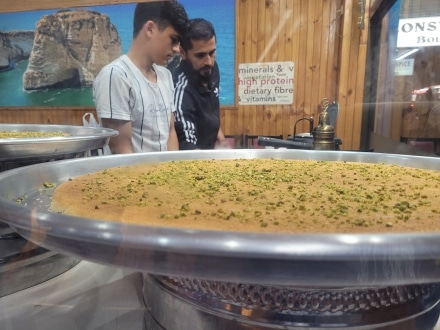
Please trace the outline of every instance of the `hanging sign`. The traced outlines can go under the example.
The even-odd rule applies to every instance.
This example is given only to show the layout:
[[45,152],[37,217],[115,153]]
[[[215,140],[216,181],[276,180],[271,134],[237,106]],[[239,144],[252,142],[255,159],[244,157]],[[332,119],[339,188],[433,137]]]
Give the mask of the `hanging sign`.
[[400,48],[416,47],[439,46],[440,44],[440,17],[424,17],[420,18],[399,19],[399,24],[397,42],[397,47]]
[[238,101],[240,105],[274,105],[293,104],[294,62],[266,62],[264,63],[248,63],[239,65],[238,82]]
[[395,63],[395,68],[394,72],[396,76],[409,76],[413,75],[414,63],[414,59],[405,59],[401,60],[396,60]]

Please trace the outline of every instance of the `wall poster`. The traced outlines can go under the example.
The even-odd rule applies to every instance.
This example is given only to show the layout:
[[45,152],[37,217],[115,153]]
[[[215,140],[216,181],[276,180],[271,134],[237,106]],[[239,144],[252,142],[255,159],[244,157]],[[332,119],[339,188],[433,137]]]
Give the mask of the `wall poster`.
[[274,62],[250,63],[240,64],[238,72],[238,101],[240,105],[284,105],[293,104],[294,80],[294,62],[289,61],[287,62]]
[[[85,7],[5,13],[0,13],[0,107],[11,106],[93,106],[92,86],[94,78],[103,66],[129,50],[132,38],[132,25],[135,3],[124,3]],[[222,105],[234,105],[235,49],[235,0],[226,0],[213,2],[202,0],[180,0],[190,18],[202,17],[212,22],[216,31],[217,39],[217,61],[221,72],[220,101]]]

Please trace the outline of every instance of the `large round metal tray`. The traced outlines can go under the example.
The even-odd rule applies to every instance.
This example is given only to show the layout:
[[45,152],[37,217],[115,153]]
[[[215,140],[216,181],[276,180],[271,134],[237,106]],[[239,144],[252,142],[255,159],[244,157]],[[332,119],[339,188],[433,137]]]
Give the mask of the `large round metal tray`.
[[21,132],[25,131],[40,132],[61,132],[71,134],[67,136],[40,138],[0,138],[0,161],[9,161],[25,159],[51,157],[59,155],[65,155],[92,150],[100,148],[107,144],[110,138],[118,134],[115,130],[104,128],[98,128],[68,125],[20,124],[0,124],[0,132],[11,131],[16,131]]
[[[274,149],[262,150],[234,150],[188,151],[106,156],[52,162],[11,170],[0,174],[0,220],[5,221],[27,239],[46,248],[74,255],[91,261],[142,270],[148,273],[241,283],[253,283],[302,287],[363,287],[440,282],[440,233],[378,234],[262,234],[235,232],[207,231],[145,226],[102,221],[52,213],[46,210],[48,201],[42,202],[46,190],[41,190],[43,182],[62,182],[78,175],[116,166],[147,162],[193,159],[277,158],[282,159],[305,159],[378,163],[390,163],[429,169],[440,169],[440,158],[371,153]],[[26,204],[19,204],[14,201],[19,196],[27,196]]]

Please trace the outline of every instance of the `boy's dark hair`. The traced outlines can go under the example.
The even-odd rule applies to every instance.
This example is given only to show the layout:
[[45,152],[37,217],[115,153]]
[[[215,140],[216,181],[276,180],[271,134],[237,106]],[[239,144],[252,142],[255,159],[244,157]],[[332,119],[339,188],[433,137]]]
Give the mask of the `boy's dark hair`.
[[185,34],[188,24],[188,16],[183,6],[175,0],[170,0],[168,1],[159,1],[138,3],[135,9],[133,23],[133,39],[137,36],[146,22],[150,20],[156,23],[161,31],[169,26],[173,27],[181,36]]
[[181,37],[181,47],[186,51],[193,47],[192,41],[200,41],[198,40],[208,41],[214,37],[216,37],[215,31],[213,25],[208,21],[202,18],[198,18],[194,19],[190,19],[186,33]]

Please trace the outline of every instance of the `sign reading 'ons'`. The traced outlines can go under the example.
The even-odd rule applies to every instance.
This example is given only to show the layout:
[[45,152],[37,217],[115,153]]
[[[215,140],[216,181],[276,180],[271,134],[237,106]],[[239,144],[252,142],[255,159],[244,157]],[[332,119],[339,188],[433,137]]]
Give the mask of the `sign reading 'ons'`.
[[399,19],[399,25],[397,43],[397,48],[416,47],[421,47],[436,46],[440,45],[440,17],[426,17],[422,18]]
[[293,104],[294,62],[267,62],[265,63],[252,63],[239,65],[238,82],[238,101],[240,105],[274,105]]

